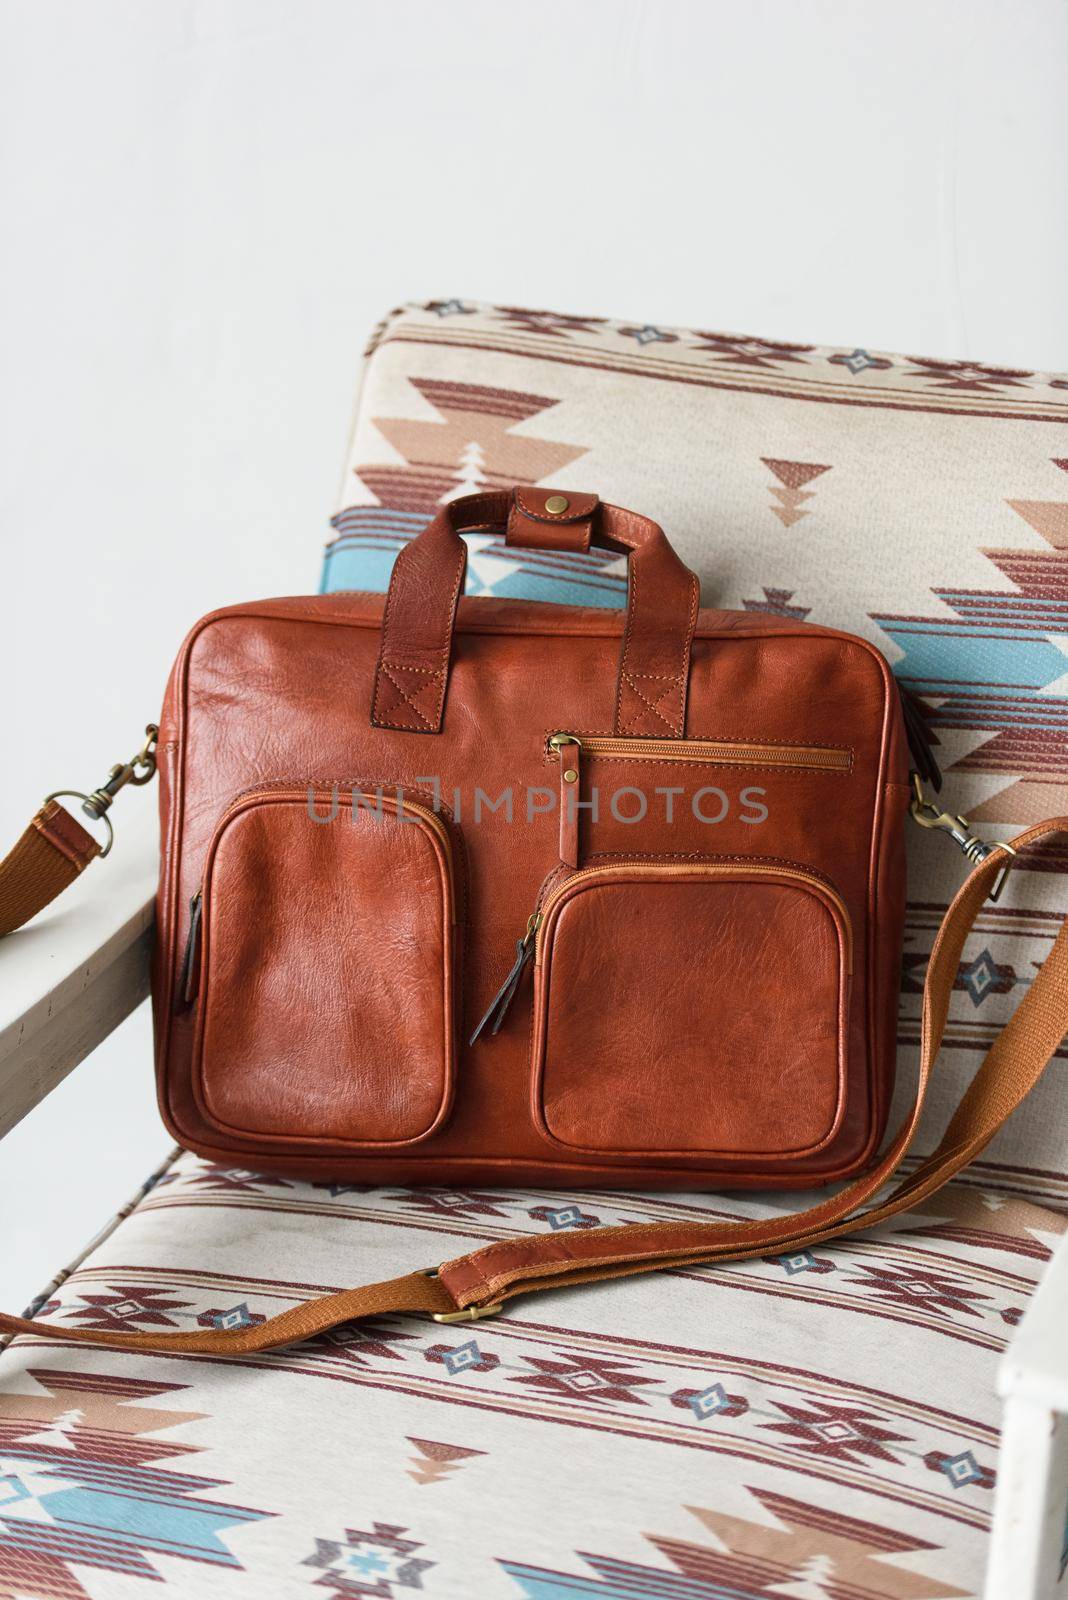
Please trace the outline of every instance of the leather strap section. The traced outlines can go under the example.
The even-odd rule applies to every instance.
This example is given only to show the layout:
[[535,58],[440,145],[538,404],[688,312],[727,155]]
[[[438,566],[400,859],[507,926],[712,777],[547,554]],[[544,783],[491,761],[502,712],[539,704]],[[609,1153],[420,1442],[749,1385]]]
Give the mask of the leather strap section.
[[67,888],[100,852],[100,844],[56,800],[50,800],[38,811],[6,857],[0,863],[0,938],[23,925]]
[[[373,726],[411,732],[438,733],[442,727],[456,611],[466,568],[466,547],[460,533],[486,527],[506,528],[512,515],[525,540],[544,524],[547,543],[562,535],[548,506],[553,493],[525,490],[521,510],[512,491],[491,491],[448,502],[422,533],[401,550],[394,565],[384,612],[380,653],[375,672],[370,717]],[[680,737],[684,736],[690,655],[700,596],[698,578],[680,561],[657,524],[633,512],[597,502],[595,496],[563,496],[591,517],[592,543],[629,555],[628,611],[621,651],[616,701],[615,732],[633,736]],[[537,514],[540,504],[545,512],[545,524]],[[581,529],[583,515],[573,525]]]
[[574,553],[588,553],[593,531],[593,518],[599,502],[597,496],[539,489],[516,487],[506,529],[506,543],[519,548],[538,548]]
[[[109,1333],[0,1315],[0,1329],[13,1333],[33,1333],[53,1340],[224,1356],[269,1349],[317,1334],[348,1320],[387,1313],[414,1312],[452,1316],[465,1309],[471,1318],[521,1294],[675,1267],[710,1264],[796,1250],[872,1226],[928,1197],[978,1155],[1039,1078],[1068,1031],[1068,923],[1063,924],[1049,956],[969,1085],[935,1152],[883,1199],[865,1209],[896,1171],[916,1132],[947,1019],[949,1003],[966,938],[1005,860],[997,849],[967,878],[946,914],[931,955],[924,992],[919,1087],[914,1106],[875,1167],[844,1189],[803,1211],[765,1220],[704,1224],[642,1224],[501,1241],[444,1264],[435,1276],[413,1275],[309,1301],[255,1327],[236,1330],[207,1329],[178,1333]],[[1068,833],[1068,818],[1060,817],[1031,828],[1013,842],[1017,853]]]
[[0,1332],[13,1335],[32,1334],[66,1342],[167,1353],[237,1356],[269,1350],[310,1339],[341,1324],[388,1313],[446,1314],[456,1312],[456,1305],[436,1276],[418,1272],[405,1276],[308,1300],[255,1326],[232,1330],[202,1329],[174,1332],[106,1332],[60,1325],[0,1313]]

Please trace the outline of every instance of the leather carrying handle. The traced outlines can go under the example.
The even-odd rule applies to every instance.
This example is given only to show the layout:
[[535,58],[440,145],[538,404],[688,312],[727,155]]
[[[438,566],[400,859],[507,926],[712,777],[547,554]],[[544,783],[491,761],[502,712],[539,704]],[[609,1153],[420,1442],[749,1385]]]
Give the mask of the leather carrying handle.
[[[518,1295],[674,1267],[707,1265],[796,1250],[869,1227],[927,1198],[977,1156],[1037,1082],[1068,1031],[1068,922],[1063,923],[1048,957],[972,1079],[935,1150],[885,1198],[863,1210],[898,1169],[915,1135],[939,1051],[965,939],[1005,864],[1004,851],[997,849],[968,876],[945,915],[931,954],[924,988],[919,1083],[915,1103],[875,1166],[839,1192],[802,1211],[760,1221],[700,1224],[642,1224],[499,1241],[453,1260],[431,1273],[418,1273],[313,1299],[246,1329],[201,1329],[175,1333],[103,1332],[0,1314],[0,1332],[38,1335],[49,1340],[178,1353],[241,1355],[275,1348],[319,1335],[345,1322],[382,1314],[423,1313],[445,1321],[479,1320]],[[1055,837],[1068,838],[1068,817],[1058,817],[1029,828],[1012,843],[1019,854]],[[3,891],[4,863],[0,863],[0,898]]]
[[[595,496],[562,495],[545,490],[525,489],[475,494],[449,502],[395,560],[386,601],[371,703],[371,723],[378,728],[428,734],[441,732],[450,667],[456,610],[465,577],[467,550],[461,532],[506,525],[511,543],[561,549],[593,544],[629,555],[628,609],[620,656],[615,709],[615,733],[629,736],[682,737],[684,733],[691,647],[699,603],[699,580],[682,562],[656,522],[632,512],[599,502]],[[564,503],[554,514],[553,503]]]

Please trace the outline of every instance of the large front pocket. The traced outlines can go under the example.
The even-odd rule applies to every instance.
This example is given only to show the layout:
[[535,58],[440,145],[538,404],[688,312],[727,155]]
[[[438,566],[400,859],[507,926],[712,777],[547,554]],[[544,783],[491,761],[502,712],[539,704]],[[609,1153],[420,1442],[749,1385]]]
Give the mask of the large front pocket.
[[796,1158],[814,1154],[834,1137],[844,1110],[847,999],[852,961],[850,922],[846,908],[830,884],[804,869],[774,861],[666,860],[595,864],[558,881],[542,902],[535,943],[535,1007],[533,1041],[533,1114],[544,1135],[557,1144],[585,1154],[694,1158]]
[[456,865],[450,826],[428,805],[402,789],[321,790],[281,785],[241,796],[225,814],[210,845],[201,894],[198,1010],[193,1081],[202,1112],[217,1128],[249,1139],[350,1149],[408,1144],[431,1135],[448,1113],[454,1083],[456,1030],[454,964]]

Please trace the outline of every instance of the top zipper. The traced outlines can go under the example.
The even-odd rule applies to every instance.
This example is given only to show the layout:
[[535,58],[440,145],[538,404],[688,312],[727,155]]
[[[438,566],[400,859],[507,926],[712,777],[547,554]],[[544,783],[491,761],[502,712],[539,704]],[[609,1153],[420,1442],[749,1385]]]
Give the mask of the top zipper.
[[561,731],[552,734],[548,740],[548,748],[555,753],[572,743],[591,755],[620,759],[636,759],[668,762],[672,761],[726,765],[754,765],[801,769],[848,771],[853,763],[849,749],[833,747],[694,739],[676,740],[590,736]]

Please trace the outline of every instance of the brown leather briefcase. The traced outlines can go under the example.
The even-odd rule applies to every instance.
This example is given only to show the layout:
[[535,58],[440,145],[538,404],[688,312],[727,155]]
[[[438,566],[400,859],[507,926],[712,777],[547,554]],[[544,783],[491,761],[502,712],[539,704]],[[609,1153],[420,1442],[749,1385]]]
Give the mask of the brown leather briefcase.
[[[239,1333],[108,1336],[107,1342],[212,1350],[264,1348],[369,1311],[419,1309],[446,1318],[486,1315],[523,1289],[799,1247],[914,1203],[975,1155],[1037,1076],[1068,1025],[1061,941],[969,1091],[939,1150],[873,1212],[858,1211],[898,1166],[916,1124],[968,925],[1013,858],[1010,848],[959,839],[976,865],[949,914],[930,961],[917,1107],[877,1161],[892,1090],[905,886],[903,825],[927,748],[883,658],[866,640],[778,615],[699,610],[699,585],[653,521],[585,495],[525,489],[454,500],[398,557],[388,592],[255,602],[210,614],[191,631],[172,673],[158,734],[163,846],[154,983],[160,1108],[177,1140],[212,1160],[307,1178],[380,1182],[697,1188],[850,1186],[803,1212],[762,1222],[599,1229],[496,1243],[439,1270],[316,1302]],[[468,529],[500,529],[510,544],[577,553],[596,543],[630,558],[627,614],[462,595]],[[54,814],[35,820],[40,843],[89,851]],[[1028,830],[1016,849],[1063,827],[1059,821]]]

